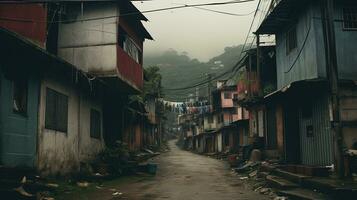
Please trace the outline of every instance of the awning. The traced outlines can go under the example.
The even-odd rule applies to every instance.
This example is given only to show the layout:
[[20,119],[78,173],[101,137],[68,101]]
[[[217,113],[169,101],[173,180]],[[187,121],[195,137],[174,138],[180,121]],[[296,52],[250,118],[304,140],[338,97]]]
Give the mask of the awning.
[[263,21],[259,27],[256,32],[258,34],[274,34],[281,30],[281,28],[285,26],[286,24],[290,23],[299,17],[299,13],[306,7],[308,3],[311,3],[311,1],[305,0],[281,0]]

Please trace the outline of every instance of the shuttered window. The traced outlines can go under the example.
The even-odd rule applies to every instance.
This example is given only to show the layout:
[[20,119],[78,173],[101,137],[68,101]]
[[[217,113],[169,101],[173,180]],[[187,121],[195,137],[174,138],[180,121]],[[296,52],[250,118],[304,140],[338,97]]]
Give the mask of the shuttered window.
[[46,89],[46,101],[45,122],[45,128],[48,129],[67,133],[68,127],[68,98],[67,96],[47,87]]
[[90,136],[93,138],[100,139],[101,137],[101,119],[100,112],[94,109],[91,109],[90,114]]

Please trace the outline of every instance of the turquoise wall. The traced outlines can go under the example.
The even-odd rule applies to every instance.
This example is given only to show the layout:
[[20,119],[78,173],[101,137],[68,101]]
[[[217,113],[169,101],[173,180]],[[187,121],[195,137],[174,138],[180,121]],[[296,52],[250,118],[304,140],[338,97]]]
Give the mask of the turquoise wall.
[[5,76],[0,68],[0,142],[1,146],[0,153],[0,164],[9,167],[23,166],[30,167],[35,167],[36,157],[36,147],[38,124],[38,113],[39,87],[40,83],[39,79],[32,75],[26,75],[28,79],[28,89],[27,112],[26,116],[21,115],[13,112],[13,82]]

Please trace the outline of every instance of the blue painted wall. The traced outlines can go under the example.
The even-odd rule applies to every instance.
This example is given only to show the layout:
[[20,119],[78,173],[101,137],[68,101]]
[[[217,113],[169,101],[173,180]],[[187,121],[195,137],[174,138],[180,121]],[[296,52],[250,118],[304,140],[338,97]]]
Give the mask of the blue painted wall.
[[[319,78],[326,78],[326,70],[325,51],[320,7],[317,5],[311,5],[299,16],[297,21],[289,26],[286,26],[281,32],[276,34],[277,64],[277,80],[278,90],[288,85],[293,82],[301,80]],[[357,47],[357,31],[348,31],[344,30],[341,22],[335,22],[338,63],[339,75],[341,79],[356,80],[357,78]],[[297,27],[297,48],[288,54],[286,50],[286,33],[294,23]],[[335,19],[342,19],[342,5],[336,5]],[[303,47],[303,43],[307,36],[306,45]],[[294,66],[293,64],[297,57],[298,57],[296,64]],[[302,48],[301,56],[297,56]]]
[[0,164],[9,167],[15,167],[19,166],[24,167],[35,167],[36,157],[36,147],[38,124],[38,109],[39,85],[40,83],[39,79],[32,75],[28,75],[28,91],[27,114],[26,116],[21,115],[13,112],[13,81],[4,76],[4,74],[0,67],[0,140],[1,144],[0,155]]

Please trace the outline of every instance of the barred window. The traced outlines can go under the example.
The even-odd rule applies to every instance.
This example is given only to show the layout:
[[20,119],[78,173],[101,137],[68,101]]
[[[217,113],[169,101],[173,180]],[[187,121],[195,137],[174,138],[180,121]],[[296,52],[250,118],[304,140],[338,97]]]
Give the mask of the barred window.
[[351,7],[347,7],[343,8],[343,28],[349,30],[354,29],[352,30],[357,30],[357,6],[349,6]]
[[46,101],[45,122],[45,128],[53,130],[67,133],[68,127],[68,98],[67,96],[47,87],[46,92]]

